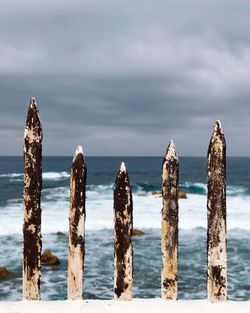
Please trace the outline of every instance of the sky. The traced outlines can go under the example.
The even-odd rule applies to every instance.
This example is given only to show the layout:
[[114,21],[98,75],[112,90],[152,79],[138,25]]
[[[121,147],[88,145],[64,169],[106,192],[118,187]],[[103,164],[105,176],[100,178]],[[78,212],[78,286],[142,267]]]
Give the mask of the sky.
[[214,124],[217,119],[221,120],[227,143],[227,154],[233,156],[250,156],[249,136],[250,132],[250,1],[237,0],[75,0],[1,0],[0,21],[0,155],[22,155],[24,126],[30,98],[35,97],[38,103],[43,127],[43,155],[73,155],[76,145],[82,145],[86,156],[163,156],[169,141],[174,140],[178,154],[182,156],[205,156]]

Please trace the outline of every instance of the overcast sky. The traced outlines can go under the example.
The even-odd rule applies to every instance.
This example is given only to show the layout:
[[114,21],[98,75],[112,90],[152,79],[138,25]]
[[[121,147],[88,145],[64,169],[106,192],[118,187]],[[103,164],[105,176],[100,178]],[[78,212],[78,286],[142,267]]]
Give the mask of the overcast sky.
[[0,139],[1,155],[22,155],[24,127],[30,96],[36,97],[40,110],[44,133],[43,148],[45,155],[73,155],[76,145],[82,144],[86,155],[163,155],[169,140],[173,137],[179,155],[206,155],[213,125],[217,118],[221,120],[227,141],[228,155],[250,155],[250,1],[230,0],[98,0],[32,0],[12,1],[1,0],[0,11]]

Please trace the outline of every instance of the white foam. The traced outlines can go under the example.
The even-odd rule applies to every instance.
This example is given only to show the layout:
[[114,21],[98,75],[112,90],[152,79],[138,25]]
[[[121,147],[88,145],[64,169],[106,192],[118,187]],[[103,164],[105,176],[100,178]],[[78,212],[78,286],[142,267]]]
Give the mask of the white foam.
[[[68,172],[64,171],[60,172],[46,172],[42,173],[42,176],[44,180],[58,180],[66,178],[70,176],[70,174]],[[0,177],[12,178],[14,182],[15,181],[20,181],[20,178],[23,178],[24,174],[22,173],[10,173],[8,174],[1,174]],[[14,179],[17,178],[19,179]]]
[[181,187],[184,188],[182,187],[189,189],[189,188],[192,189],[197,190],[197,192],[200,190],[204,192],[207,192],[207,185],[203,183],[198,182],[194,183],[188,182],[183,183],[185,184],[180,185],[180,189]]
[[59,180],[61,179],[70,177],[70,174],[64,171],[62,172],[46,172],[42,174],[43,179],[48,180]]
[[[113,229],[113,185],[109,185],[87,186],[86,214],[86,230],[98,230],[106,228]],[[59,231],[67,232],[68,228],[69,204],[69,187],[57,187],[43,190],[42,213],[42,233],[53,233]],[[134,228],[161,228],[161,220],[162,198],[157,197],[150,192],[142,192],[139,188],[138,191],[133,193],[134,215]],[[179,227],[182,229],[192,229],[198,227],[207,227],[207,200],[206,195],[194,194],[188,194],[188,199],[180,199],[179,204]],[[230,195],[227,199],[227,204],[228,212],[227,220],[228,230],[238,228],[250,231],[250,209],[249,211],[250,196],[244,195]],[[23,208],[22,199],[15,199],[15,201],[10,201],[4,206],[0,207],[0,235],[22,234],[23,216]]]
[[234,195],[236,196],[241,194],[245,194],[247,192],[247,188],[242,186],[227,186],[227,195]]
[[21,177],[24,175],[21,173],[9,173],[5,174],[0,174],[0,177],[9,177],[10,178]]
[[[194,191],[197,191],[197,193],[200,191],[206,193],[207,193],[207,184],[203,183],[195,182],[197,183],[186,182],[185,183],[180,185],[180,189],[183,188],[190,189]],[[232,186],[230,185],[226,187],[227,193],[228,196],[233,195],[246,194],[247,190],[247,188],[242,186]]]

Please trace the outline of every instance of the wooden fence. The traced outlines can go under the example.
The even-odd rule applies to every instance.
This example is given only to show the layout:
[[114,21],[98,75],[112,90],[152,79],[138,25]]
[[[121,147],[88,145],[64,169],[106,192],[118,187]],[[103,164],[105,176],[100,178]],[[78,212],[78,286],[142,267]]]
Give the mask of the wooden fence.
[[[24,137],[24,189],[23,193],[24,209],[23,241],[24,245],[23,268],[23,298],[29,300],[40,300],[41,254],[42,243],[41,236],[41,208],[42,170],[42,128],[36,101],[33,97],[29,106]],[[208,299],[213,302],[227,300],[227,268],[226,231],[226,146],[221,124],[216,121],[208,149],[208,185],[207,208],[208,227],[207,232],[207,289]],[[170,141],[162,165],[162,245],[163,267],[161,275],[161,295],[163,299],[176,300],[178,296],[178,198],[179,162],[173,141]],[[114,186],[114,298],[118,300],[132,300],[133,272],[133,249],[131,240],[133,225],[133,207],[132,194],[128,174],[124,163],[121,163]],[[78,145],[73,159],[71,171],[70,188],[69,233],[68,266],[68,300],[81,299],[83,294],[84,260],[85,250],[85,208],[86,166],[82,148]]]

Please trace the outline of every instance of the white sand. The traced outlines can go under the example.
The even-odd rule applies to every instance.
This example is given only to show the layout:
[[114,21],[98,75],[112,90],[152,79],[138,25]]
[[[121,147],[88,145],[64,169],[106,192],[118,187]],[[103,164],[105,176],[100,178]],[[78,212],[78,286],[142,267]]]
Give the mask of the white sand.
[[68,301],[30,301],[10,302],[0,301],[0,312],[3,313],[76,313],[143,313],[177,313],[181,312],[190,313],[218,313],[250,313],[250,301],[243,302],[231,301],[223,303],[211,303],[205,300],[198,300],[186,301],[182,300],[174,301],[169,301],[158,299],[135,299],[131,301],[100,300]]

